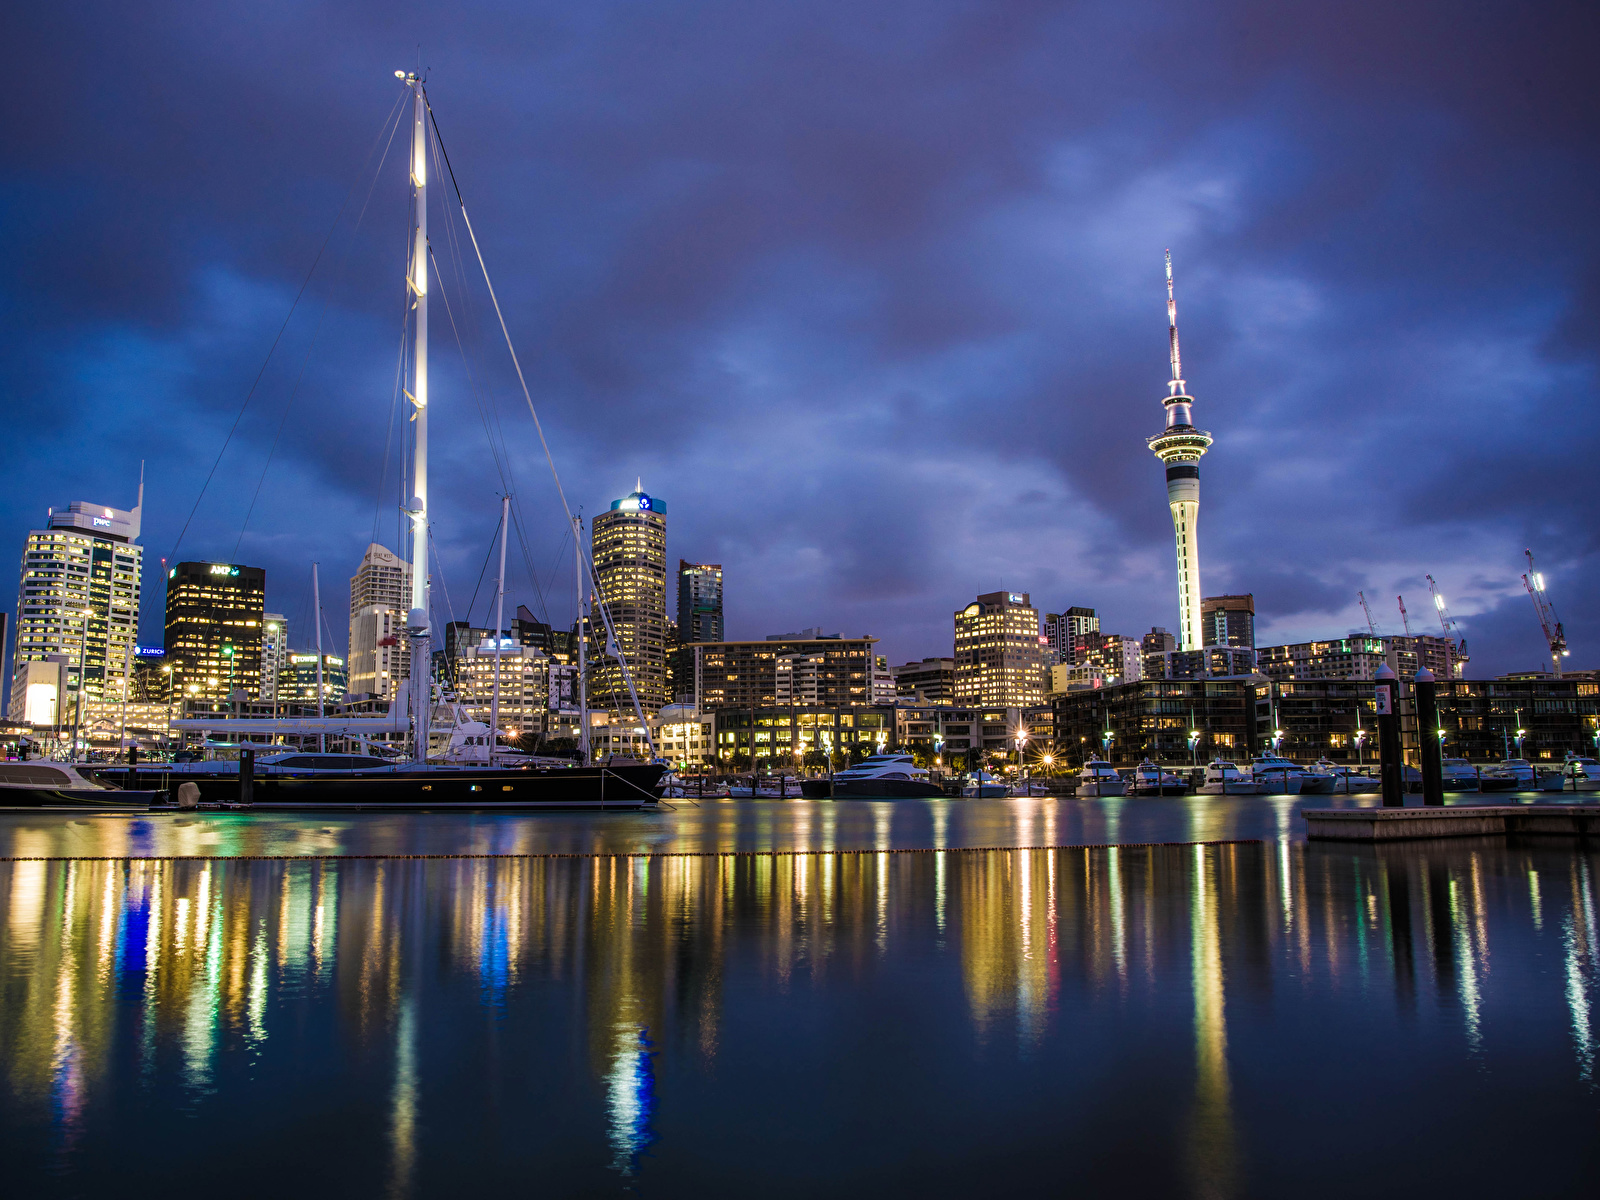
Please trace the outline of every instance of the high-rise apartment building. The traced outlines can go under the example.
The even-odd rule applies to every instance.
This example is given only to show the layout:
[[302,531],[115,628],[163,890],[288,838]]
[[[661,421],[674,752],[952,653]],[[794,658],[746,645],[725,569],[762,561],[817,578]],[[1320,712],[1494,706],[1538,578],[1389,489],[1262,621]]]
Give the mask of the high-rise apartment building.
[[[132,672],[140,604],[143,548],[135,544],[140,532],[143,487],[133,510],[120,510],[78,501],[49,513],[45,529],[29,531],[21,567],[15,627],[14,674],[8,716],[19,722],[50,707],[68,719],[81,692],[85,699],[120,698]],[[30,672],[29,663],[65,663],[63,667]]]
[[[289,665],[288,625],[284,615],[275,613],[265,613],[263,619],[261,683],[259,699],[263,702],[276,702],[279,698],[279,682],[285,667]],[[345,668],[340,660],[341,674]],[[292,698],[286,695],[285,700]]]
[[390,700],[409,675],[409,644],[404,623],[411,601],[411,567],[403,558],[375,542],[368,546],[357,572],[350,580],[350,616],[348,658],[349,693]]
[[689,703],[699,711],[727,708],[752,708],[809,703],[832,707],[870,706],[874,637],[849,638],[810,629],[793,634],[773,635],[761,641],[710,643],[696,643],[680,648],[680,661]]
[[722,568],[720,564],[695,564],[680,559],[678,571],[677,624],[679,644],[724,641]]
[[1047,651],[1046,655],[1047,665],[1058,663],[1071,664],[1079,662],[1089,636],[1098,633],[1100,628],[1099,619],[1095,609],[1075,605],[1062,613],[1048,613],[1044,619],[1044,633]]
[[212,562],[181,562],[168,572],[165,621],[166,664],[172,667],[172,685],[178,698],[226,699],[237,690],[254,699],[260,696],[264,622],[265,571],[261,568]]
[[[612,503],[609,510],[592,519],[592,555],[598,592],[596,600],[609,618],[616,645],[626,663],[641,707],[651,716],[667,704],[665,509],[665,503],[638,490]],[[611,649],[599,608],[590,619],[591,637],[589,698],[592,705],[625,711],[632,705],[620,662]]]
[[1027,593],[998,592],[979,595],[973,603],[954,613],[954,699],[957,704],[1023,706],[1041,703],[1045,689],[1044,661],[1048,648],[1040,628],[1039,615]]
[[1202,600],[1203,645],[1255,649],[1253,594],[1207,597]]

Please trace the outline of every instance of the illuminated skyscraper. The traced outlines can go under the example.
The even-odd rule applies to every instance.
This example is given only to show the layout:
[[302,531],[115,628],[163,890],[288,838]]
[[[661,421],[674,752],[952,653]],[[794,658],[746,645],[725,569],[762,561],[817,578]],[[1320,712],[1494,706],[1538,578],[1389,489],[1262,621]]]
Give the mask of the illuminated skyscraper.
[[180,562],[168,571],[165,622],[166,664],[173,668],[172,685],[178,698],[227,699],[232,691],[241,691],[253,699],[260,696],[264,623],[264,569],[225,563]]
[[[79,501],[50,512],[46,528],[29,532],[21,570],[15,632],[14,674],[9,719],[43,724],[70,717],[81,689],[85,699],[121,699],[126,665],[131,670],[139,613],[143,547],[135,544],[141,529],[142,483],[139,502],[128,512]],[[31,669],[30,663],[52,665]]]
[[1199,500],[1199,460],[1214,441],[1208,433],[1193,427],[1191,412],[1193,398],[1187,394],[1181,367],[1170,251],[1166,252],[1169,328],[1169,353],[1172,376],[1165,401],[1166,427],[1162,433],[1147,440],[1150,448],[1165,465],[1169,505],[1174,523],[1180,609],[1180,650],[1189,651],[1202,649],[1202,603],[1197,536]]
[[1045,659],[1048,649],[1041,631],[1038,611],[1032,606],[1029,594],[1001,592],[979,595],[974,602],[954,614],[954,700],[956,704],[1021,707],[1041,703],[1045,688]]
[[401,681],[409,677],[409,644],[405,632],[405,618],[412,598],[411,567],[402,557],[374,542],[367,549],[357,573],[351,579],[348,660],[348,693],[387,699],[394,697]]
[[[597,601],[604,605],[645,715],[653,715],[668,703],[666,662],[666,571],[664,502],[639,490],[617,501],[592,521],[592,555],[598,588]],[[627,711],[632,704],[619,662],[608,650],[605,626],[598,608],[590,620],[591,664],[590,700],[595,706]]]
[[722,569],[720,564],[691,563],[680,559],[678,570],[678,600],[677,623],[679,644],[720,642],[724,640]]

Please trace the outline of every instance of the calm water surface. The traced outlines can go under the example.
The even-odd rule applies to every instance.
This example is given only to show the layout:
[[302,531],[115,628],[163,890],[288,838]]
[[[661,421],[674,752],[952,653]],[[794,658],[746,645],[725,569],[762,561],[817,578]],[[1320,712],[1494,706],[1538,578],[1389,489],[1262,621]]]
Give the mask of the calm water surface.
[[[1600,856],[1576,841],[1455,841],[1372,849],[1297,841],[1292,800],[717,805],[675,814],[493,818],[5,818],[3,853],[96,855],[603,850],[589,858],[0,861],[0,1146],[10,1195],[447,1196],[511,1192],[550,1195],[941,1195],[1013,1192],[1121,1196],[1592,1195],[1600,1154],[1595,876]],[[1261,844],[894,853],[901,847],[1173,840],[1260,836]],[[833,851],[643,858],[640,849]]]

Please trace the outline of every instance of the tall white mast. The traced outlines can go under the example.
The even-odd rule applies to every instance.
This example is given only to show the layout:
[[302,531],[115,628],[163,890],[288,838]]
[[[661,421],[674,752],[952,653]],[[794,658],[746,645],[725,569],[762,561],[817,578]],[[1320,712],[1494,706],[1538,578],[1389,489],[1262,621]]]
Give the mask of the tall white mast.
[[577,607],[577,620],[576,624],[578,669],[577,682],[579,721],[579,747],[582,765],[589,765],[589,723],[587,705],[585,601],[587,590],[584,565],[585,558],[582,546],[582,516],[572,517],[575,543],[575,580]]
[[428,594],[428,548],[429,544],[427,427],[428,415],[428,330],[427,143],[426,132],[427,106],[421,78],[413,73],[395,72],[413,91],[413,129],[410,171],[413,194],[414,231],[407,282],[415,318],[412,387],[407,396],[413,405],[414,444],[411,500],[407,508],[412,522],[411,570],[412,579],[407,631],[411,645],[410,663],[415,760],[425,762],[428,750],[427,732],[431,710],[431,655]]
[[[317,657],[316,674],[317,706],[317,715],[319,719],[325,717],[324,704],[324,669],[318,564],[313,562],[313,617],[316,628],[315,635],[315,644]],[[319,751],[326,752],[326,736],[319,733]]]
[[501,643],[504,626],[503,610],[504,606],[508,524],[509,520],[509,494],[502,499],[502,521],[494,639],[494,667],[490,722],[490,765],[493,765],[493,751],[497,743],[501,677]]

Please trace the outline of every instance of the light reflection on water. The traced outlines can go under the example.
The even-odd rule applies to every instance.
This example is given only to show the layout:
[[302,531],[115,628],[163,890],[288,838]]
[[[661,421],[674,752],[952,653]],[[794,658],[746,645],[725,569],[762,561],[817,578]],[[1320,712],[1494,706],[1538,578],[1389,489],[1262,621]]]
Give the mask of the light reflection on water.
[[[1363,850],[1275,841],[1268,844],[913,853],[400,861],[86,861],[0,863],[1,1148],[22,1193],[158,1192],[197,1182],[209,1161],[271,1164],[289,1143],[312,1170],[295,1190],[420,1196],[507,1184],[535,1169],[555,1193],[650,1185],[671,1194],[756,1187],[796,1195],[821,1185],[906,1193],[1058,1182],[1066,1159],[1084,1190],[1133,1195],[1335,1194],[1383,1169],[1385,1140],[1371,1131],[1374,1097],[1401,1096],[1434,1122],[1428,1145],[1393,1141],[1394,1166],[1478,1190],[1500,1169],[1469,1130],[1494,1120],[1500,1144],[1523,1122],[1546,1147],[1506,1185],[1555,1195],[1577,1177],[1596,1116],[1594,856],[1566,844],[1443,843]],[[266,1172],[235,1191],[274,1193]],[[1345,1160],[1335,1150],[1359,1135],[1364,1153]],[[1117,1156],[1143,1146],[1137,1172]]]

